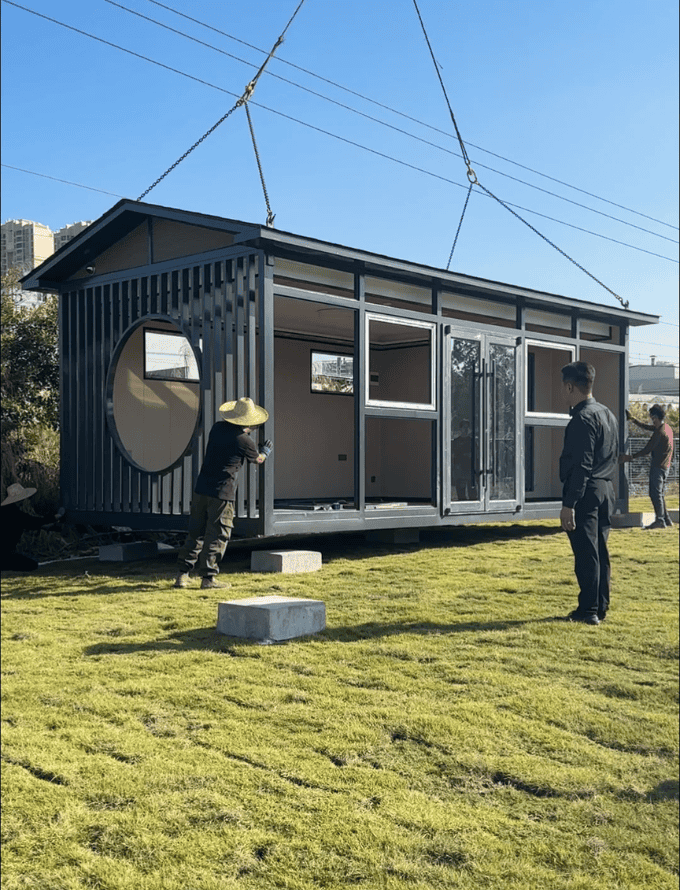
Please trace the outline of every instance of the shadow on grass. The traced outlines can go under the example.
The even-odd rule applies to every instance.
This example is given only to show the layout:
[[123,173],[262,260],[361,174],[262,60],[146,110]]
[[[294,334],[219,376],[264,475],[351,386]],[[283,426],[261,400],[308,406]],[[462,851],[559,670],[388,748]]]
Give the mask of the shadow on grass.
[[350,532],[292,538],[277,538],[264,542],[241,544],[241,548],[248,546],[250,550],[255,549],[305,549],[321,551],[324,564],[337,559],[356,560],[397,553],[417,553],[424,549],[459,547],[470,547],[507,540],[518,541],[528,538],[542,538],[564,533],[559,525],[523,525],[502,523],[423,528],[419,529],[420,541],[408,544],[375,542],[367,540],[364,532]]
[[[398,624],[368,623],[360,625],[326,629],[314,635],[277,642],[276,645],[304,642],[352,642],[405,634],[436,635],[448,635],[458,633],[483,633],[503,631],[532,624],[547,623],[561,620],[553,617],[525,620],[511,620],[488,622],[438,623],[431,622]],[[89,656],[116,654],[129,654],[152,651],[175,651],[196,650],[222,652],[235,656],[242,654],[233,647],[258,647],[262,645],[262,641],[233,637],[221,634],[213,627],[204,627],[186,631],[179,631],[160,639],[143,642],[101,642],[85,648],[82,653]]]
[[[337,559],[357,560],[400,553],[417,553],[424,549],[456,547],[472,547],[492,542],[548,537],[563,533],[559,526],[502,524],[420,529],[421,542],[410,544],[387,544],[367,541],[363,532],[272,539],[266,542],[236,541],[229,546],[222,568],[224,574],[250,572],[250,553],[256,549],[298,549],[321,550],[324,564],[330,563]],[[101,579],[110,579],[113,575],[119,581],[130,581],[135,590],[143,592],[158,589],[159,577],[167,576],[169,587],[173,581],[176,568],[176,552],[169,552],[147,560],[128,563],[102,563],[96,557],[43,565],[31,573],[2,572],[3,580],[25,580],[22,590],[3,592],[2,599],[34,599],[61,596],[102,595],[128,592],[118,584],[100,583]],[[51,580],[63,585],[67,579],[74,581],[74,589],[49,590]]]

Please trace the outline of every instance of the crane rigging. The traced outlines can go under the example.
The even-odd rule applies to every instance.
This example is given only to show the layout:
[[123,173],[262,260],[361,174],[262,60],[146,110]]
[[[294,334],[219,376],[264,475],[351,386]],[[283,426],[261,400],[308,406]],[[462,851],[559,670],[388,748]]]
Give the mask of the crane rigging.
[[455,118],[440,71],[440,67],[437,61],[418,5],[417,0],[413,0],[414,5],[448,108],[450,115],[461,150],[462,155],[467,167],[467,176],[470,184],[460,220],[447,265],[449,269],[472,189],[476,185],[488,196],[495,200],[535,233],[618,300],[624,308],[628,308],[630,301],[626,301],[586,269],[510,207],[501,199],[480,183],[472,166]]
[[[629,303],[586,269],[479,181],[470,159],[450,102],[445,85],[417,0],[413,0],[414,5],[446,103],[466,168],[466,173],[469,185],[456,233],[454,238],[446,268],[450,268],[451,264],[473,188],[477,186],[487,196],[493,199],[594,281],[619,301],[624,308],[628,308]],[[244,105],[267,211],[266,225],[272,227],[276,215],[272,212],[249,104],[260,77],[284,40],[286,33],[305,1],[301,0],[252,80],[247,84],[243,93],[232,107],[156,180],[138,197],[140,201],[154,188],[229,117],[239,107]]]
[[136,199],[140,201],[154,188],[229,117],[238,107],[245,106],[248,123],[262,187],[267,211],[267,226],[272,227],[275,216],[271,209],[262,166],[249,107],[248,103],[252,96],[259,80],[267,65],[283,42],[286,32],[294,20],[305,0],[301,0],[264,61],[251,81],[247,84],[243,93],[233,106],[157,179]]

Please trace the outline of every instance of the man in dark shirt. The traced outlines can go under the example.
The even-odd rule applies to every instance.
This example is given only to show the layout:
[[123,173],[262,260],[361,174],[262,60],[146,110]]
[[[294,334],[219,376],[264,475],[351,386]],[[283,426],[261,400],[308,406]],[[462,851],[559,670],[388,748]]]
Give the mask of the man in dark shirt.
[[219,410],[223,419],[214,424],[210,432],[202,467],[195,486],[187,538],[178,555],[178,571],[175,587],[187,587],[191,570],[197,565],[202,578],[201,588],[229,587],[216,581],[219,570],[218,564],[224,554],[233,528],[234,504],[238,474],[245,460],[251,463],[263,463],[272,450],[272,443],[267,439],[260,452],[248,435],[252,428],[265,422],[269,416],[266,410],[256,405],[247,397],[237,401],[224,403]]
[[621,454],[619,458],[620,463],[630,462],[637,458],[647,454],[651,455],[649,479],[649,495],[655,510],[655,521],[645,529],[663,529],[673,525],[666,506],[664,494],[667,476],[672,462],[674,442],[672,429],[665,421],[666,412],[660,405],[655,404],[648,410],[653,424],[647,424],[637,421],[626,409],[626,418],[640,428],[654,431],[648,442],[643,449],[631,455]]
[[613,480],[616,473],[619,435],[617,422],[611,411],[592,397],[595,369],[587,362],[573,362],[562,368],[563,393],[570,407],[571,419],[565,430],[564,445],[560,461],[560,479],[564,485],[560,518],[562,527],[568,534],[575,560],[575,572],[580,589],[577,608],[566,618],[595,626],[605,619],[610,601],[610,563],[607,545],[614,500]]

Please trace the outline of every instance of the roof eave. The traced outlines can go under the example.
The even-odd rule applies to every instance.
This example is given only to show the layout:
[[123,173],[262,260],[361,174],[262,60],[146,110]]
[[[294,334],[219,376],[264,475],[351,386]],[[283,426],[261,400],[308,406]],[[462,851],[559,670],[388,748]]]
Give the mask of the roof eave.
[[602,305],[554,294],[462,274],[382,255],[372,253],[276,230],[262,227],[258,238],[251,243],[258,247],[283,247],[309,256],[327,254],[329,247],[337,259],[348,264],[361,263],[367,272],[407,275],[428,283],[460,289],[464,288],[496,298],[523,298],[528,305],[545,308],[546,304],[570,308],[578,311],[582,317],[591,313],[601,318],[604,312],[613,318],[637,326],[659,323],[660,316],[638,312],[628,309]]

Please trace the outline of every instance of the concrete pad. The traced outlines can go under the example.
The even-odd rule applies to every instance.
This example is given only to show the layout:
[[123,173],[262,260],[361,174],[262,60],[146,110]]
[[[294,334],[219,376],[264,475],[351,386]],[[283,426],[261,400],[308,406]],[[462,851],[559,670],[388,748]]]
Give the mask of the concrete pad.
[[325,604],[321,601],[277,596],[264,596],[218,603],[217,632],[227,635],[247,639],[280,641],[317,633],[325,628],[326,624]]
[[[644,527],[654,522],[656,517],[654,512],[636,512],[638,513],[616,514],[612,517],[612,528]],[[669,510],[669,516],[674,523],[678,523],[678,515],[680,511],[676,510]]]
[[120,561],[127,562],[156,556],[158,552],[158,548],[156,542],[130,542],[101,546],[99,549],[99,561]]
[[251,571],[255,572],[294,573],[300,573],[316,571],[322,568],[321,552],[312,551],[253,551],[251,555]]
[[415,528],[400,528],[396,529],[386,529],[372,530],[365,533],[366,540],[370,542],[392,544],[404,544],[419,543],[420,539],[419,529]]
[[628,513],[626,514],[614,514],[612,517],[612,528],[621,528],[642,527],[644,513]]

